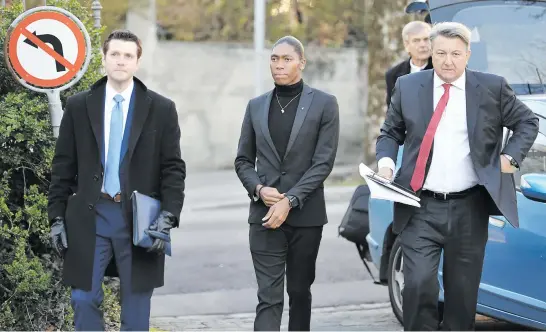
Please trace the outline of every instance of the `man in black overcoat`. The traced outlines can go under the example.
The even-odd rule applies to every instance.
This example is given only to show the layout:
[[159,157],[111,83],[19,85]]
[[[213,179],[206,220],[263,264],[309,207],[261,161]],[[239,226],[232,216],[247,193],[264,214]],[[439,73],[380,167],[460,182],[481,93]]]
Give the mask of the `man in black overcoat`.
[[48,207],[52,239],[55,247],[64,258],[63,282],[72,287],[72,303],[76,330],[104,330],[103,315],[99,307],[103,299],[102,282],[105,275],[121,277],[121,330],[149,330],[150,302],[154,288],[164,285],[165,242],[157,237],[149,250],[132,244],[132,217],[131,194],[135,191],[159,199],[161,203],[161,212],[150,228],[168,237],[171,228],[178,227],[180,213],[183,205],[186,168],[180,151],[180,131],[175,104],[170,100],[150,90],[139,80],[133,76],[138,68],[142,52],[141,41],[130,31],[113,31],[105,41],[103,47],[103,63],[106,75],[87,90],[68,98],[60,128],[53,161]]

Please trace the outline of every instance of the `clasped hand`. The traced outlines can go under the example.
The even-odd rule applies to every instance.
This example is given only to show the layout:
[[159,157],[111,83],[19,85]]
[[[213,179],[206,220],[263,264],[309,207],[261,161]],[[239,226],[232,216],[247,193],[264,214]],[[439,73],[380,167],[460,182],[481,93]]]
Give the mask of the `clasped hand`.
[[290,210],[290,205],[288,199],[285,195],[278,192],[276,188],[268,187],[263,187],[260,191],[260,197],[266,206],[270,207],[269,211],[263,219],[264,223],[262,225],[267,228],[274,229],[278,228],[283,224],[286,219]]
[[284,194],[279,193],[277,189],[272,187],[267,187],[263,186],[259,191],[259,195],[261,200],[263,201],[266,206],[270,207],[272,206],[281,200],[285,197]]

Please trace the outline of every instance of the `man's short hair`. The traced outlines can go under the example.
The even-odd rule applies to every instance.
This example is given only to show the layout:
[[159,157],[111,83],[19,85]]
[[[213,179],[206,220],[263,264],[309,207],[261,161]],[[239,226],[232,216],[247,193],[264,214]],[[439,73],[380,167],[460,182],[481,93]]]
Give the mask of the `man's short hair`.
[[434,25],[431,31],[431,41],[432,43],[437,36],[442,36],[448,38],[458,38],[462,40],[466,45],[468,50],[469,48],[470,50],[471,30],[463,24],[456,22],[442,22]]
[[120,40],[132,42],[136,43],[137,47],[137,58],[140,58],[142,54],[142,42],[135,34],[128,30],[121,29],[119,30],[112,31],[106,39],[103,44],[102,50],[105,55],[108,51],[110,41],[115,39],[116,40]]
[[302,43],[295,37],[291,36],[285,36],[281,38],[273,45],[273,48],[280,44],[281,44],[285,43],[294,47],[295,51],[302,60],[304,57],[304,47]]
[[424,31],[430,31],[431,27],[428,23],[421,21],[411,21],[404,26],[402,30],[402,37],[404,41],[408,41],[410,35],[416,34],[421,32]]

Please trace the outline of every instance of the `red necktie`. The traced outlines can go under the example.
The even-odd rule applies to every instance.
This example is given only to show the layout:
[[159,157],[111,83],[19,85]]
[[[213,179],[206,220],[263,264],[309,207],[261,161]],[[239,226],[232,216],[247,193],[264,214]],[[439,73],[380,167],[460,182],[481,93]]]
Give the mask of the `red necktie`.
[[411,187],[415,192],[422,188],[425,176],[425,171],[433,140],[442,115],[447,105],[449,98],[449,89],[452,84],[444,83],[442,85],[445,90],[437,105],[422,141],[417,159],[415,169],[410,184]]

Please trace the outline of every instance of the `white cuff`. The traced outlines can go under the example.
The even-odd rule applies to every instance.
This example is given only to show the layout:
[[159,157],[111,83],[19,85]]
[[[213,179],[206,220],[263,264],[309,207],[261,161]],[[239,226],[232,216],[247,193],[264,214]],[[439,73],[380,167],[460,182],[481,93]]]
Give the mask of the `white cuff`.
[[395,164],[393,160],[391,158],[387,157],[382,157],[378,162],[378,169],[380,169],[384,167],[387,167],[392,170],[393,174],[395,169]]

